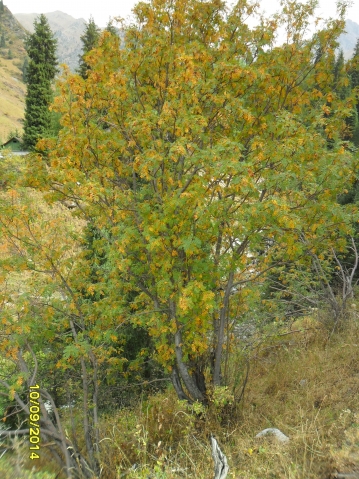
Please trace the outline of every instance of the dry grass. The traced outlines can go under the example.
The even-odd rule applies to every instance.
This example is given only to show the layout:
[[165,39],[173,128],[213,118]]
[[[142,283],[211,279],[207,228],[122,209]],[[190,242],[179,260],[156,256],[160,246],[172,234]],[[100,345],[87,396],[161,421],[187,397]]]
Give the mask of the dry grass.
[[[103,461],[105,465],[105,478],[114,479],[136,463],[140,466],[126,477],[145,478],[151,473],[153,478],[186,478],[207,479],[214,474],[208,438],[209,432],[214,433],[227,456],[230,467],[228,478],[255,479],[331,479],[337,471],[344,472],[359,470],[359,363],[358,359],[359,329],[358,321],[354,319],[341,332],[330,335],[319,325],[308,331],[308,317],[292,329],[302,328],[304,332],[285,335],[283,340],[269,340],[253,352],[250,374],[244,401],[239,408],[231,410],[227,416],[212,405],[204,417],[192,413],[184,403],[178,402],[172,391],[154,396],[134,408],[103,419]],[[256,434],[266,427],[276,427],[290,437],[290,443],[283,445],[270,438],[256,439]]]
[[[227,457],[230,469],[227,479],[333,479],[337,473],[359,471],[359,365],[358,358],[359,336],[359,323],[355,316],[341,332],[330,334],[307,317],[291,329],[304,331],[275,337],[271,336],[253,351],[251,370],[244,400],[240,406],[226,411],[212,404],[205,414],[195,413],[183,402],[178,401],[172,389],[141,400],[133,407],[101,418],[101,453],[103,472],[100,479],[181,479],[210,479],[213,475],[213,464],[209,442],[209,432],[214,434]],[[255,439],[256,434],[266,427],[277,427],[291,439],[287,444],[280,444],[270,437]],[[42,463],[41,471],[49,469]]]
[[21,72],[16,64],[16,60],[0,58],[0,113],[0,141],[5,142],[9,134],[17,129],[21,134],[23,127],[23,123],[25,104],[26,85],[20,80],[21,76]]

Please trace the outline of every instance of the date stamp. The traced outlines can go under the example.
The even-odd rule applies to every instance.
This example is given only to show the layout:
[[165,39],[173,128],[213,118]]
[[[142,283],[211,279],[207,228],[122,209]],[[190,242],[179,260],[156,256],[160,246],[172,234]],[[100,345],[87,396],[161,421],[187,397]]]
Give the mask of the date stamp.
[[29,402],[30,406],[29,409],[30,413],[29,418],[29,430],[30,454],[29,456],[32,460],[40,458],[39,451],[40,453],[40,405],[39,400],[40,396],[39,389],[39,385],[30,386],[29,397]]

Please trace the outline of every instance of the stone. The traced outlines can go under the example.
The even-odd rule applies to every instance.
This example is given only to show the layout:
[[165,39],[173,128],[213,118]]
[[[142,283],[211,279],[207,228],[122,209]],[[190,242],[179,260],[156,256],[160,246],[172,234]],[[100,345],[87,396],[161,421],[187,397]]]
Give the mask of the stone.
[[289,442],[289,437],[287,436],[278,429],[276,428],[267,428],[258,433],[255,437],[257,438],[261,438],[267,436],[274,436],[277,440],[278,442],[285,443]]

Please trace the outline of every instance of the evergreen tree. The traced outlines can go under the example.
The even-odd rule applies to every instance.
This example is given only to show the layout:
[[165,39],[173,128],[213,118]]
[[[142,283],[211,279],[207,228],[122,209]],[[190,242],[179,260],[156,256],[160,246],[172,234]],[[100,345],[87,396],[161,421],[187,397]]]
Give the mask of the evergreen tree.
[[29,60],[27,56],[26,56],[23,63],[22,68],[22,72],[23,80],[26,84],[27,78],[27,71],[29,64]]
[[[358,38],[351,61],[350,69],[349,70],[349,74],[351,82],[351,88],[354,89],[356,88],[359,89],[359,38]],[[354,130],[353,135],[353,141],[356,146],[359,146],[359,123]],[[359,101],[357,101],[356,106],[356,115],[359,120]]]
[[345,62],[343,50],[341,49],[339,52],[338,57],[336,58],[333,71],[334,81],[333,90],[338,94],[340,99],[344,99],[348,97],[350,93],[350,86],[345,84],[342,80],[346,77],[345,66]]
[[114,35],[118,35],[117,29],[114,27],[112,22],[110,21],[109,21],[106,26],[105,31],[107,31],[112,34]]
[[5,48],[6,44],[5,38],[5,34],[3,33],[2,32],[0,46],[1,48]]
[[34,22],[35,32],[28,37],[25,43],[25,47],[29,58],[29,63],[26,74],[28,87],[27,88],[24,131],[24,143],[27,148],[34,149],[38,139],[47,135],[49,127],[51,123],[51,114],[48,107],[52,100],[53,94],[51,85],[57,71],[56,46],[56,42],[45,15],[41,14]]
[[82,36],[80,37],[83,44],[82,50],[83,54],[79,56],[79,65],[78,72],[82,78],[87,79],[87,71],[91,68],[86,61],[86,56],[91,50],[97,46],[101,31],[99,27],[95,24],[94,19],[90,17],[89,21],[86,25],[85,30]]
[[3,0],[0,0],[0,13],[4,12],[4,7]]

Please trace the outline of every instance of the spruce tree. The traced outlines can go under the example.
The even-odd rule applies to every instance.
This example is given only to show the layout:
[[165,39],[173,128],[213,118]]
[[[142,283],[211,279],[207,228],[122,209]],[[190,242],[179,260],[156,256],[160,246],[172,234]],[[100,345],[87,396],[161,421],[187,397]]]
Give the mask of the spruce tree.
[[97,46],[101,31],[99,27],[95,24],[94,20],[91,16],[86,26],[83,35],[80,37],[83,44],[82,53],[79,57],[79,67],[77,71],[85,80],[87,77],[87,73],[90,67],[86,61],[86,56],[91,50]]
[[333,71],[334,81],[333,89],[338,95],[340,99],[344,99],[348,97],[350,93],[350,86],[343,83],[343,79],[346,77],[345,66],[345,62],[343,50],[341,48],[335,62]]
[[42,14],[34,21],[35,32],[28,37],[25,43],[25,47],[29,58],[29,64],[26,72],[27,88],[24,131],[24,145],[29,149],[34,149],[37,141],[41,137],[46,136],[51,122],[51,114],[49,110],[49,106],[53,98],[52,85],[53,80],[57,71],[56,46],[57,42],[54,38],[46,17]]
[[[351,81],[351,85],[352,89],[359,88],[359,38],[358,38],[354,51],[351,61],[349,72],[350,79]],[[355,128],[353,134],[353,141],[356,146],[359,146],[359,99],[356,104],[356,112],[358,123]]]
[[118,31],[117,30],[114,26],[112,22],[113,21],[109,21],[106,26],[105,31],[107,31],[112,34],[114,35],[118,35]]
[[29,64],[29,60],[27,56],[24,59],[22,67],[23,80],[26,84],[27,78],[27,72]]

